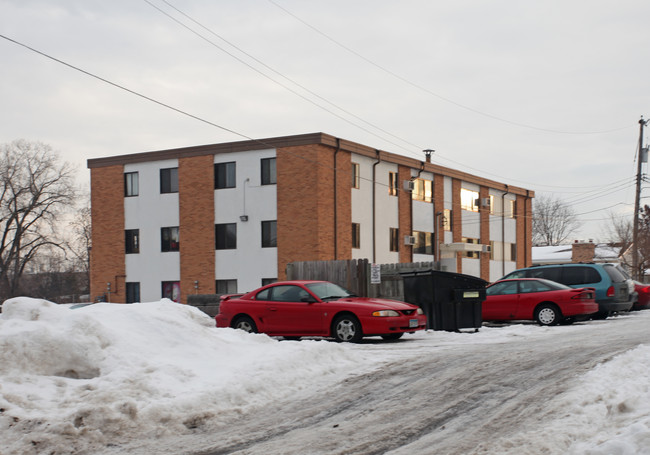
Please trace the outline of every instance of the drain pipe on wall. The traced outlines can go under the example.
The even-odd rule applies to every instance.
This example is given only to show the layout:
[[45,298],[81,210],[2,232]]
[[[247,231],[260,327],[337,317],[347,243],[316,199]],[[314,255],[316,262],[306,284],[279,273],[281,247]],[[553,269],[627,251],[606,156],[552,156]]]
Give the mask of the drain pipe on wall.
[[375,264],[376,262],[376,166],[381,162],[380,151],[375,149],[376,153],[376,161],[373,165],[372,172],[372,263]]
[[502,276],[505,276],[505,219],[505,197],[509,192],[509,187],[507,184],[505,185],[506,191],[502,195]]
[[334,185],[333,193],[334,201],[334,217],[333,215],[334,223],[333,239],[334,241],[334,260],[338,260],[338,256],[337,227],[338,229],[337,220],[337,160],[337,156],[340,150],[340,139],[336,137],[336,148],[334,154],[334,173],[333,177]]

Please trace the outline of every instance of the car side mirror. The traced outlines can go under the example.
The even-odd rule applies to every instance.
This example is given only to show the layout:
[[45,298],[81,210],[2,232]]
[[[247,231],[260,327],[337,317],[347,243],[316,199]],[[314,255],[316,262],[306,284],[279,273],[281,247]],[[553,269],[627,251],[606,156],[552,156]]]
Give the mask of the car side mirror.
[[307,303],[315,303],[316,301],[313,297],[309,296],[306,296],[301,298],[301,301]]

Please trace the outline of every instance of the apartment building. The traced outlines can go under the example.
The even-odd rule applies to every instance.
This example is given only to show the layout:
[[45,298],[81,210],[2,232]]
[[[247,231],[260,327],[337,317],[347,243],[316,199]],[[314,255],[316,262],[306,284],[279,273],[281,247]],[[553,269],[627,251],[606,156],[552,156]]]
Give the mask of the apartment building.
[[296,261],[366,258],[375,263],[439,261],[442,269],[476,276],[492,281],[517,268],[531,265],[531,210],[534,192],[431,163],[424,154],[422,161],[373,148],[322,133],[301,135],[208,145],[100,158],[88,160],[91,176],[92,230],[91,273],[91,295],[115,302],[152,301],[165,297],[184,302],[189,294],[242,292],[285,277],[286,264]]

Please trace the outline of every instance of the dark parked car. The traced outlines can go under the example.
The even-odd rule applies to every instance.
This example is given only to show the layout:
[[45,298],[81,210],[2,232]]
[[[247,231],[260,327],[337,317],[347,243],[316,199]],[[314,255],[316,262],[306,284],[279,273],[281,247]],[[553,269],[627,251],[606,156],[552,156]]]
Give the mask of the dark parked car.
[[482,306],[483,321],[498,320],[535,320],[541,325],[554,325],[565,322],[567,323],[582,319],[587,319],[598,310],[598,305],[594,299],[594,288],[574,288],[544,279],[508,279],[494,283],[486,288],[487,297]]
[[339,341],[355,342],[366,336],[380,336],[385,339],[394,340],[405,334],[426,329],[426,317],[420,307],[409,303],[385,299],[356,297],[336,284],[324,281],[288,281],[274,283],[237,297],[227,297],[221,300],[219,313],[216,317],[217,327],[228,327],[295,339],[304,336],[319,336],[332,337]]
[[541,278],[553,281],[575,288],[590,287],[595,289],[595,299],[599,306],[599,310],[595,317],[604,319],[614,312],[628,311],[632,308],[634,300],[634,290],[630,288],[628,280],[617,268],[615,264],[585,263],[536,266],[517,270],[507,275],[501,279],[524,278]]

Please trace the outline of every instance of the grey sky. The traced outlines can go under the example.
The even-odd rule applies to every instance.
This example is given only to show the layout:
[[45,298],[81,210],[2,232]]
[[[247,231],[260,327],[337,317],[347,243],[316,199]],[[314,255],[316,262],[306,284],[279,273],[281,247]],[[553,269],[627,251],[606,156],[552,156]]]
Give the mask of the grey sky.
[[[369,146],[422,159],[421,149],[435,148],[434,162],[507,183],[559,196],[574,207],[585,223],[578,237],[605,240],[603,228],[610,211],[631,216],[634,199],[635,154],[641,114],[650,117],[648,38],[649,2],[636,1],[453,1],[407,0],[403,1],[191,0],[0,0],[0,33],[82,69],[235,132],[239,135],[202,123],[125,92],[0,38],[0,143],[22,138],[48,143],[79,166],[80,181],[88,181],[85,159],[194,145],[322,131]],[[157,10],[153,4],[203,36],[204,40]],[[202,28],[169,6],[171,4],[208,29]]]

